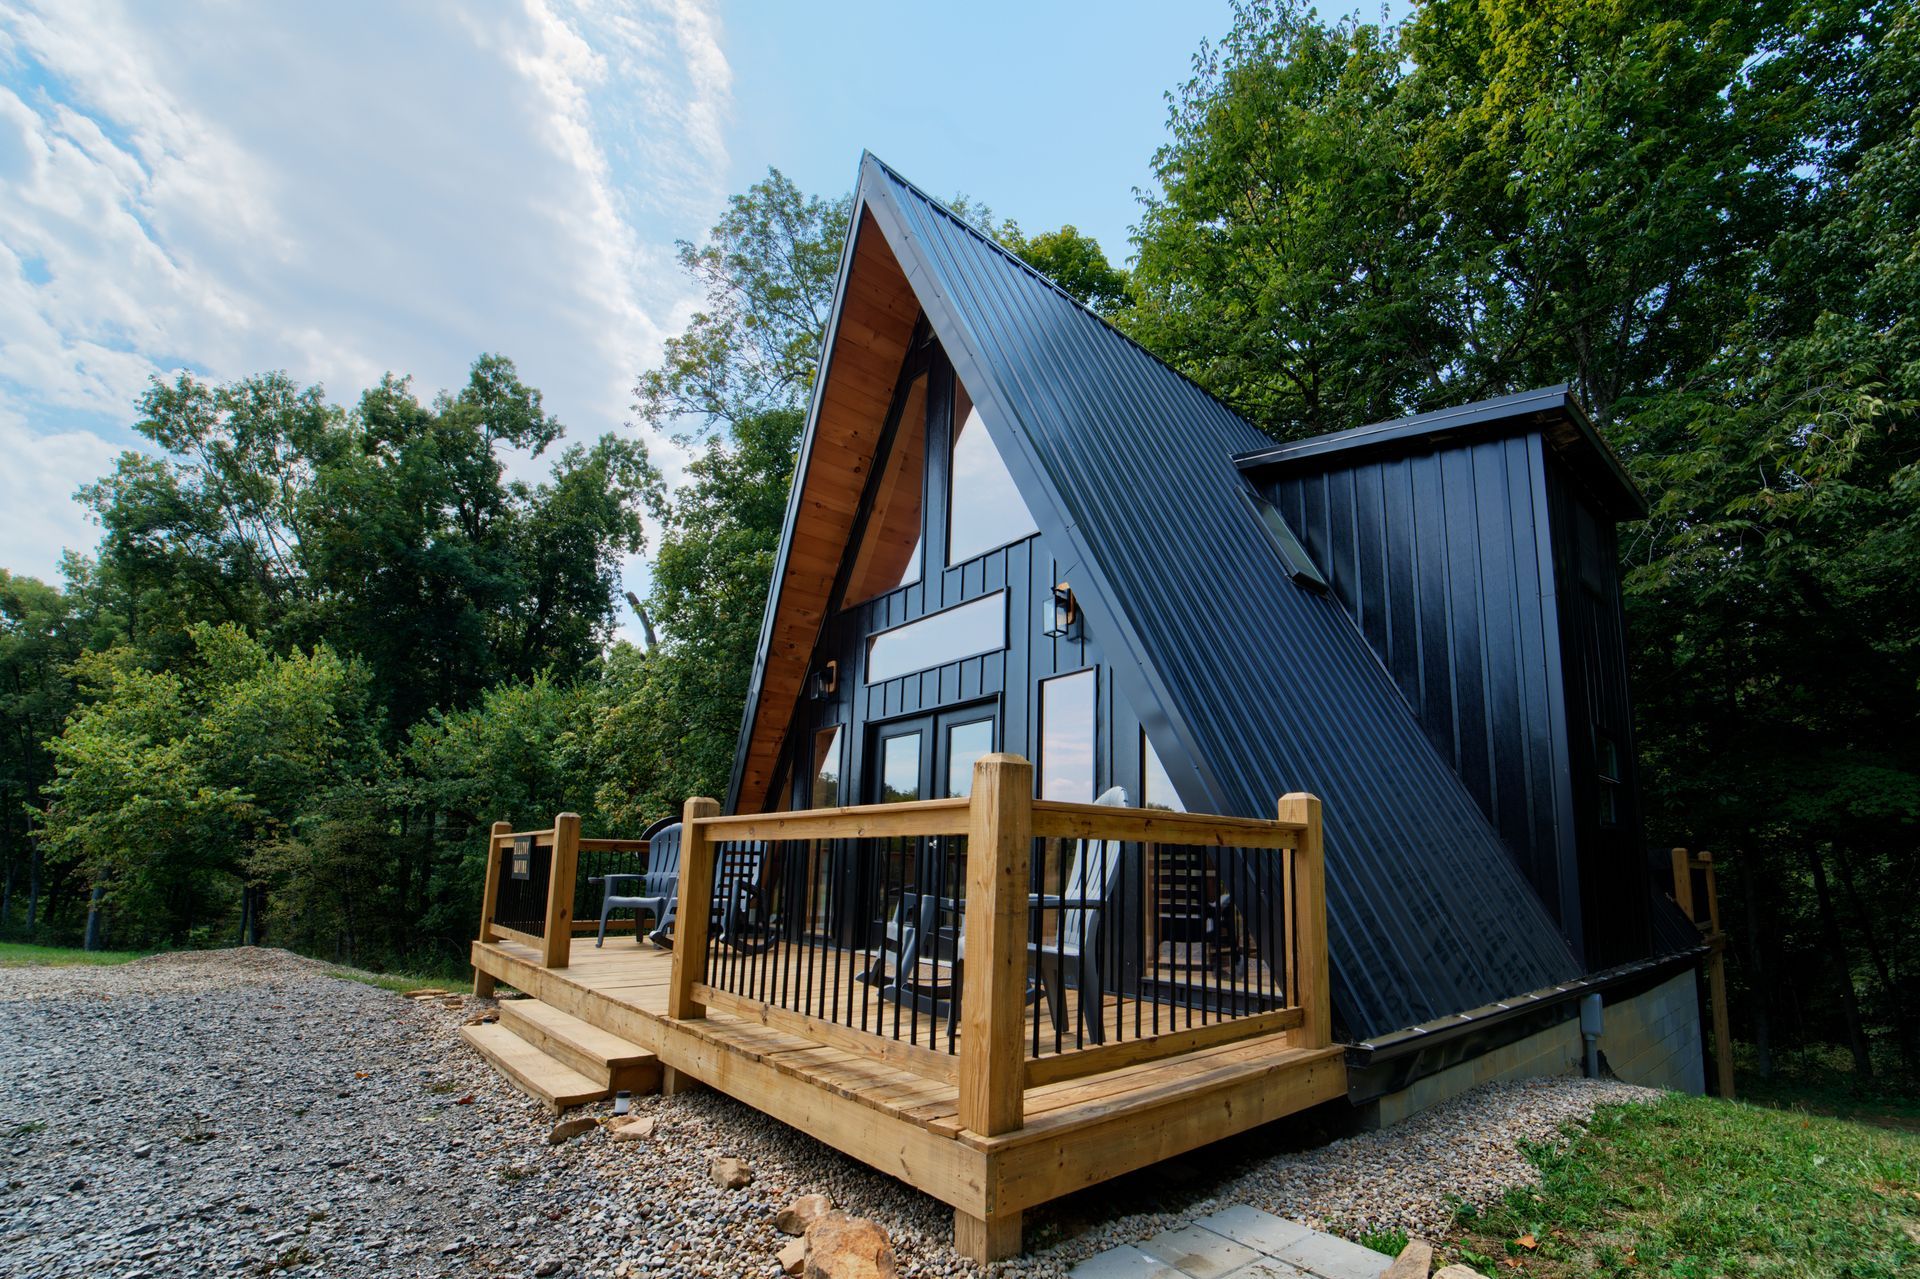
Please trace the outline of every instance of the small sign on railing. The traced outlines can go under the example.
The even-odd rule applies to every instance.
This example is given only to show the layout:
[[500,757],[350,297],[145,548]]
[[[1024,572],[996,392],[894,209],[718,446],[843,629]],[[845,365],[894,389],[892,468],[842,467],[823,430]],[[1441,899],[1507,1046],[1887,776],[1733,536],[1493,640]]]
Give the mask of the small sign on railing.
[[511,853],[510,874],[515,880],[528,880],[531,874],[531,860],[534,842],[533,835],[521,835],[514,837]]

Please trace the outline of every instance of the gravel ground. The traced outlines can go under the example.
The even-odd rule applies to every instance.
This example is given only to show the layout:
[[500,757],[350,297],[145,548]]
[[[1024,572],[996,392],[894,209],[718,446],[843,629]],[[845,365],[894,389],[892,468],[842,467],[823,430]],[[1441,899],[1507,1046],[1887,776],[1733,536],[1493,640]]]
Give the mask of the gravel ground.
[[[596,1132],[550,1148],[545,1110],[505,1085],[456,1036],[465,1009],[407,1001],[281,951],[236,950],[160,957],[107,968],[0,968],[0,1276],[355,1275],[778,1276],[770,1215],[792,1195],[817,1191],[888,1228],[905,1276],[971,1273],[950,1249],[950,1209],[724,1097],[700,1093],[638,1102],[658,1123],[652,1142],[613,1144]],[[1486,1087],[1391,1130],[1276,1156],[1274,1132],[1249,1135],[1029,1214],[1029,1256],[998,1271],[1049,1279],[1090,1254],[1240,1201],[1343,1232],[1388,1227],[1434,1233],[1461,1199],[1484,1202],[1532,1174],[1514,1140],[1549,1136],[1599,1103],[1654,1095],[1625,1085],[1566,1080]],[[756,1176],[744,1191],[721,1191],[707,1180],[708,1160],[723,1153],[746,1159]]]

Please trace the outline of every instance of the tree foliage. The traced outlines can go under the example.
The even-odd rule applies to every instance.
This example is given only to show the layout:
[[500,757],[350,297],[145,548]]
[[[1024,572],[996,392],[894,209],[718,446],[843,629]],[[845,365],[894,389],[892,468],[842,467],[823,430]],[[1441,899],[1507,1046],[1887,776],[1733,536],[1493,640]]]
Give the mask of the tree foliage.
[[1638,0],[1430,0],[1399,28],[1324,22],[1297,6],[1247,2],[1176,95],[1140,231],[1135,307],[1122,320],[1138,337],[1280,438],[1335,429],[1532,386],[1571,381],[1653,500],[1653,518],[1624,530],[1638,740],[1655,841],[1717,850],[1742,943],[1735,956],[1745,1034],[1850,1042],[1863,1072],[1878,1034],[1920,1068],[1920,1009],[1910,964],[1920,938],[1897,896],[1920,847],[1920,578],[1920,347],[1913,301],[1920,296],[1920,26],[1910,5],[1693,3],[1678,10]]

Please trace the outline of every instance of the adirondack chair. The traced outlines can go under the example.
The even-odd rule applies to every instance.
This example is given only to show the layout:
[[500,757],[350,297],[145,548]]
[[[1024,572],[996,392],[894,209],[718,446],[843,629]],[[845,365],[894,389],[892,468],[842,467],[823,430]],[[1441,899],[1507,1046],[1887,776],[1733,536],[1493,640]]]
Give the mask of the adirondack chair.
[[[636,942],[640,940],[638,926],[641,919],[651,914],[656,926],[646,937],[662,948],[671,945],[666,939],[676,910],[681,827],[678,822],[666,821],[655,824],[646,834],[649,843],[647,871],[612,873],[589,880],[603,885],[603,899],[596,948],[603,946],[610,915],[615,910],[635,910]],[[637,880],[640,886],[638,894],[624,895],[621,890],[626,884]]]
[[[951,1028],[958,1023],[959,993],[966,953],[963,899],[908,891],[884,927],[882,951],[897,956],[890,973],[879,963],[858,978],[880,986],[883,997],[928,1011],[946,1013]],[[1035,962],[1041,983],[1028,989],[1028,1001],[1035,1000],[1051,979],[1053,986],[1047,997],[1055,1026],[1064,1033],[1065,1005],[1061,982],[1065,972],[1073,973],[1085,1008],[1090,995],[1096,1010],[1103,992],[1097,962],[1098,917],[1116,882],[1123,859],[1118,841],[1077,841],[1064,896],[1029,895],[1029,910],[1061,910],[1061,935],[1055,945],[1029,944],[1029,957]],[[1115,785],[1094,801],[1103,806],[1126,807],[1125,789]],[[1088,1027],[1091,1039],[1101,1043],[1103,1032],[1096,1015]],[[926,959],[933,970],[946,972],[930,979],[921,964]]]
[[[1029,900],[1030,912],[1058,911],[1057,933],[1053,942],[1029,941],[1028,951],[1056,1034],[1068,1034],[1065,994],[1069,976],[1079,993],[1080,1019],[1092,1044],[1104,1043],[1104,984],[1100,962],[1100,940],[1104,916],[1125,861],[1120,841],[1079,839],[1061,895],[1031,894]],[[1094,801],[1107,806],[1126,807],[1126,792],[1116,785]]]
[[[712,916],[720,939],[733,948],[755,954],[771,948],[777,939],[767,909],[764,888],[768,846],[760,842],[725,845],[716,854]],[[649,866],[645,873],[620,873],[594,878],[605,885],[598,946],[603,944],[608,918],[614,909],[634,909],[637,919],[652,914],[657,926],[645,936],[657,946],[671,949],[673,928],[677,915],[682,824],[674,821],[649,833]],[[620,895],[621,881],[643,881],[639,895]]]

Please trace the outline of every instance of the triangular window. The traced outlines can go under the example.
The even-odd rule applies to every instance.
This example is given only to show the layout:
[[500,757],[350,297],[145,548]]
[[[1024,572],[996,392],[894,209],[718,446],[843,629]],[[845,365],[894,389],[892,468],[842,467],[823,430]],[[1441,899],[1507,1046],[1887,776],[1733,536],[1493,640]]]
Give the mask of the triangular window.
[[1027,537],[1039,531],[981,417],[964,386],[956,378],[949,494],[948,565],[956,565],[993,549]]

